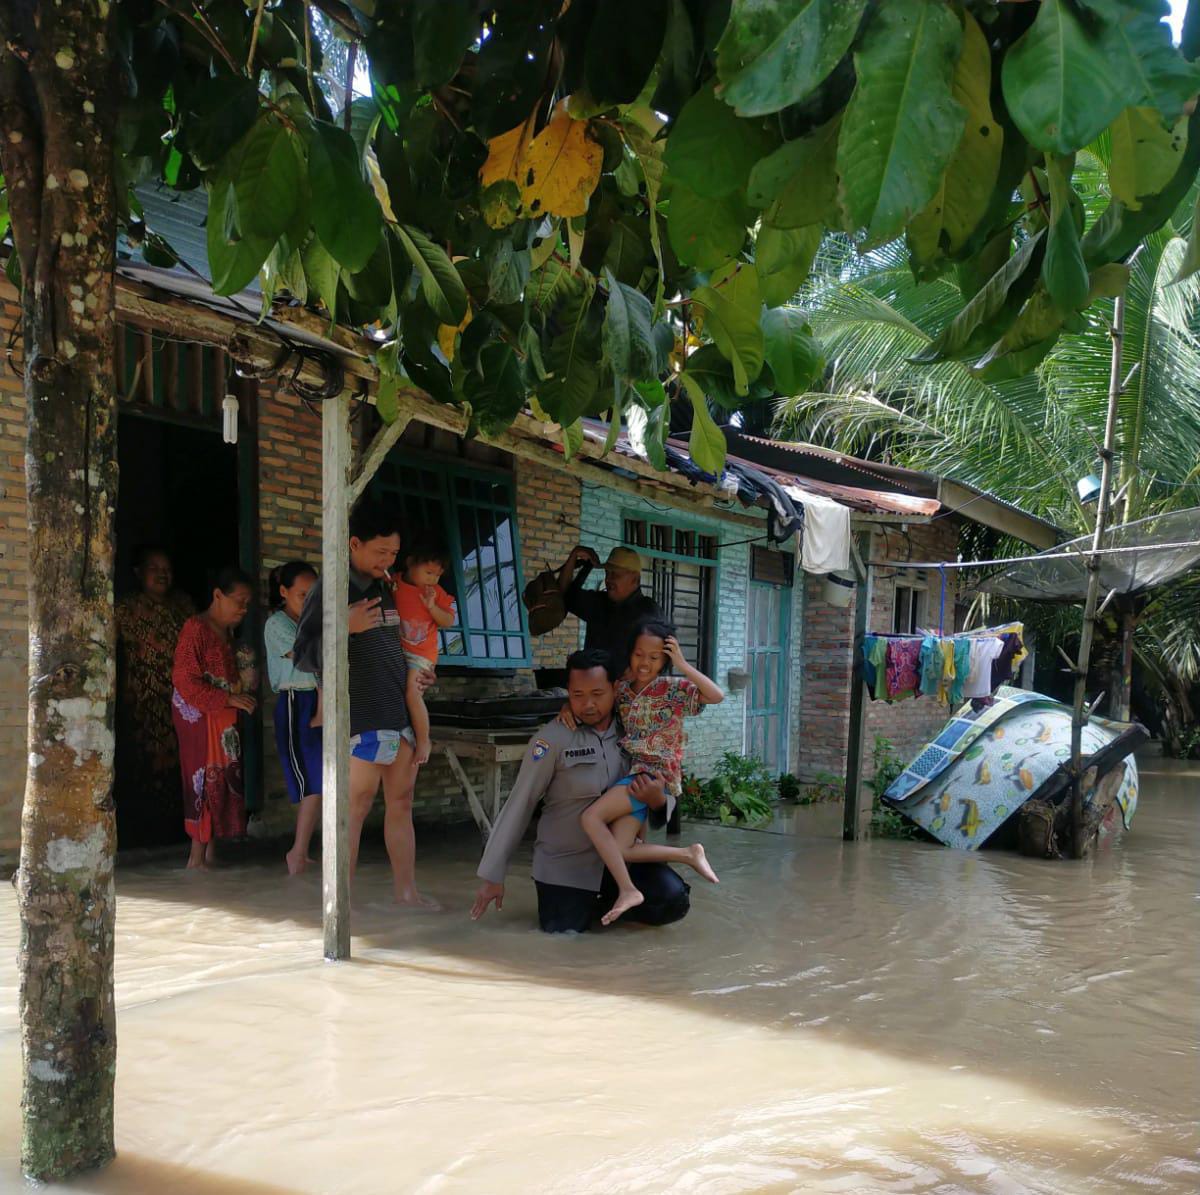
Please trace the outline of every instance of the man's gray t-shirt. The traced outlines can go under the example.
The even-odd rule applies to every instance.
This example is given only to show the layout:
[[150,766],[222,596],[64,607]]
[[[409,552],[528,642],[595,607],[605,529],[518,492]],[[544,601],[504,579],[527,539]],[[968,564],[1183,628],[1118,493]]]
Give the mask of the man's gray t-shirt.
[[519,846],[539,801],[544,799],[534,850],[533,878],[540,882],[598,892],[605,867],[580,823],[582,811],[629,771],[629,758],[621,751],[615,717],[604,732],[582,725],[573,732],[556,720],[539,729],[529,744],[516,781],[489,838],[476,874],[483,880],[503,884],[510,858]]
[[[400,635],[399,619],[390,589],[382,581],[351,571],[347,606],[366,598],[379,598],[383,619],[377,627],[350,635],[348,644],[349,674],[350,734],[355,735],[371,731],[402,731],[410,725],[406,697],[407,667]],[[293,652],[294,665],[303,671],[319,673],[322,647],[323,581],[319,580],[309,592],[299,621]]]

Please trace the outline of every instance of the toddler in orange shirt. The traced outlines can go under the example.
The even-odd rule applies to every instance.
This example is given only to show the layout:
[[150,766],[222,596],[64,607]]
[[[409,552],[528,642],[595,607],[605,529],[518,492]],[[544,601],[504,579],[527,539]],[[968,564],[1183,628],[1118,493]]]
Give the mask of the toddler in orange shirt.
[[414,761],[418,766],[428,762],[431,750],[430,719],[422,694],[415,681],[419,672],[435,670],[438,657],[438,629],[453,625],[456,619],[454,598],[438,584],[446,568],[446,555],[442,548],[431,541],[418,540],[406,555],[404,571],[394,584],[394,603],[400,622],[400,634],[409,670],[406,694],[406,701],[416,741]]

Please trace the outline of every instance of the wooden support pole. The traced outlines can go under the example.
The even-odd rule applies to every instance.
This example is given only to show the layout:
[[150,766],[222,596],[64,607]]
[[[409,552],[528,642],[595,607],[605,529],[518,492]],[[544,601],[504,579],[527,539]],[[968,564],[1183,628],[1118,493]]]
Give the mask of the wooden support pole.
[[348,509],[352,509],[391,450],[406,429],[412,417],[411,412],[405,411],[398,416],[395,421],[382,427],[373,439],[365,454],[356,474],[350,483],[347,500]]
[[324,958],[339,961],[350,957],[349,795],[349,739],[348,624],[347,607],[349,587],[348,535],[350,442],[350,395],[345,393],[322,404],[322,551],[323,625],[322,692],[324,710],[322,836]]
[[855,628],[851,646],[849,720],[843,817],[843,840],[856,841],[864,837],[870,821],[869,813],[863,826],[863,779],[866,730],[866,687],[859,666],[869,621],[869,567],[851,539],[853,561],[857,582],[855,601]]

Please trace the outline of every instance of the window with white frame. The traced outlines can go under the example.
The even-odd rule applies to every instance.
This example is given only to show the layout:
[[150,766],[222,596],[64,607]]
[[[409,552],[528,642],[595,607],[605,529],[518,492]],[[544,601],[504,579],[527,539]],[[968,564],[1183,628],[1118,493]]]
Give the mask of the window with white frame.
[[895,587],[893,619],[893,634],[915,634],[925,621],[925,604],[927,593],[924,589],[898,583]]
[[642,590],[652,597],[677,629],[678,641],[686,659],[708,675],[713,671],[713,618],[717,568],[718,537],[684,523],[629,515],[624,518],[623,533],[625,544],[637,550],[643,559]]

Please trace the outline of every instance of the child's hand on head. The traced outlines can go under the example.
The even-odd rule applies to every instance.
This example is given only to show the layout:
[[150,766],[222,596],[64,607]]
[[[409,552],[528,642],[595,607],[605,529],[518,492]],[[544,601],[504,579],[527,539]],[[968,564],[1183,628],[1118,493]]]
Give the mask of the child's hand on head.
[[674,636],[668,636],[664,642],[664,648],[667,655],[673,664],[677,666],[684,665],[686,661],[681,648],[677,640]]

